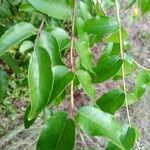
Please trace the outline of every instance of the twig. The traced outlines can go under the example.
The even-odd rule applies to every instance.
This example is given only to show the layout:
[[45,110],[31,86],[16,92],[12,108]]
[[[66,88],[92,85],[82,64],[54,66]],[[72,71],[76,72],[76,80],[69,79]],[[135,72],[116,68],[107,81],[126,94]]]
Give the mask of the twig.
[[[74,34],[75,30],[74,32],[75,25],[76,11],[76,0],[74,0],[74,6],[72,12],[72,25],[71,38],[71,42],[70,55],[70,59],[71,69],[74,73],[74,63],[73,56],[74,42],[75,32]],[[74,110],[74,89],[73,80],[71,83],[71,89],[70,93],[71,101],[71,109]]]
[[135,60],[133,58],[134,63],[140,68],[142,68],[142,69],[150,72],[150,69],[145,67],[141,65]]
[[42,31],[44,25],[45,19],[45,17],[43,17],[43,18],[38,31],[37,38],[38,38]]
[[[120,7],[119,0],[115,0],[116,8],[117,15],[117,19],[119,27],[119,34],[120,46],[121,56],[124,61],[124,53],[123,44],[122,33],[121,26],[120,11]],[[125,95],[126,110],[127,112],[128,123],[131,125],[130,113],[129,110],[127,98],[127,91],[125,77],[125,71],[124,64],[122,64],[122,75],[123,87]],[[136,140],[136,143],[138,150],[140,150],[140,148],[138,143]]]
[[[119,27],[119,34],[120,46],[121,56],[124,61],[124,56],[123,43],[122,36],[121,25],[120,14],[120,10],[119,1],[117,0],[115,0],[117,15],[117,19]],[[126,84],[125,77],[125,71],[124,64],[122,64],[122,75],[123,87],[125,95],[125,99],[126,107],[127,115],[129,124],[131,124],[131,120],[130,117],[128,104],[126,96],[127,94]]]

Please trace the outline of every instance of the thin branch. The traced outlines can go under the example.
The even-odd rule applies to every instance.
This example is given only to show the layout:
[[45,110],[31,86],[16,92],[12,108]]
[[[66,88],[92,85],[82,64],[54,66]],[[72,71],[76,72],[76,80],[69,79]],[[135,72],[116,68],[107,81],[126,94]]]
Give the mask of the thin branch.
[[[119,34],[120,46],[121,56],[124,61],[124,53],[123,44],[122,33],[121,26],[120,11],[120,5],[119,0],[115,0],[116,8],[117,15],[117,19],[119,27]],[[125,95],[126,110],[127,112],[128,123],[131,125],[130,113],[129,110],[127,98],[127,91],[125,77],[125,68],[123,63],[122,66],[122,75],[123,87]],[[136,140],[136,145],[138,149],[139,150],[140,150],[139,144]]]
[[[74,43],[75,33],[74,28],[75,30],[75,25],[76,11],[76,0],[74,0],[74,6],[72,12],[72,25],[71,38],[71,42],[70,55],[70,59],[71,69],[74,73],[74,62],[73,57]],[[71,108],[73,111],[74,107],[74,89],[73,80],[71,83],[71,89],[70,93],[71,101]]]
[[150,72],[150,69],[145,67],[141,65],[135,60],[133,58],[134,63],[140,68],[142,68],[142,69]]
[[43,18],[38,31],[37,38],[39,37],[42,31],[44,25],[45,19],[45,17],[43,17]]
[[[117,15],[117,19],[119,27],[119,34],[120,46],[121,56],[124,61],[124,56],[123,43],[122,36],[121,25],[120,14],[120,10],[119,1],[117,0],[115,0]],[[127,116],[129,124],[131,124],[131,122],[129,110],[128,103],[126,95],[127,95],[127,91],[125,77],[125,68],[123,63],[122,65],[122,77],[123,87],[125,95],[125,100],[126,106]]]

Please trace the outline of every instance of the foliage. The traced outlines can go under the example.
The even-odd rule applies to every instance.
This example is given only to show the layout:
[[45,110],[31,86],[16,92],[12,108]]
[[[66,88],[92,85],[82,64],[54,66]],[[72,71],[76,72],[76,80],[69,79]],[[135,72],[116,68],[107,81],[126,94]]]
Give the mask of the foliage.
[[[30,104],[26,110],[24,120],[25,128],[29,128],[39,116],[40,113],[45,111],[46,108],[53,109],[51,108],[63,102],[66,95],[66,90],[71,88],[70,93],[71,105],[70,109],[66,112],[59,111],[51,114],[46,120],[37,144],[37,150],[56,149],[72,150],[75,146],[76,133],[79,128],[88,135],[93,136],[102,136],[107,138],[109,142],[106,148],[108,150],[117,149],[128,150],[132,149],[137,138],[137,131],[131,124],[123,126],[115,119],[115,114],[121,106],[137,102],[144,93],[150,84],[150,74],[148,69],[141,66],[133,59],[128,52],[128,33],[120,23],[118,11],[117,17],[107,16],[107,11],[116,4],[116,9],[119,10],[118,5],[118,1],[109,0],[101,2],[94,0],[84,0],[80,1],[68,0],[57,0],[53,1],[37,0],[6,0],[0,2],[0,36],[0,58],[12,69],[15,74],[19,74],[23,70],[28,71],[28,83],[30,99]],[[125,88],[125,84],[119,89],[113,89],[109,91],[96,100],[96,93],[95,84],[101,84],[105,81],[111,79],[115,82],[136,72],[139,71],[136,79],[135,88],[131,91]],[[74,104],[73,90],[81,86],[92,102],[90,106],[82,106],[79,110]],[[0,102],[6,96],[9,77],[4,70],[0,70]],[[93,64],[92,49],[93,45],[103,41],[106,44],[102,55],[96,64]],[[128,7],[139,5],[143,16],[150,10],[150,0],[131,0]],[[21,56],[21,63],[17,62],[12,55],[17,51]],[[70,54],[70,68],[65,63],[65,54]],[[74,59],[78,61],[75,67]],[[78,56],[74,58],[74,51]],[[136,98],[130,99],[131,96]]]

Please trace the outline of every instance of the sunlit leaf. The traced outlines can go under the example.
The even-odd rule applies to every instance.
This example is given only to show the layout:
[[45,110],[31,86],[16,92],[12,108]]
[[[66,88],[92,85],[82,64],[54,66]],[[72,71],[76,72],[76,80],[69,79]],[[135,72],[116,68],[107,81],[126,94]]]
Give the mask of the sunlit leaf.
[[29,88],[31,105],[31,109],[29,114],[28,119],[31,120],[35,119],[37,116],[47,104],[52,90],[53,80],[53,75],[51,67],[51,61],[48,52],[44,49],[38,46],[36,46],[34,51],[32,54],[29,65],[28,76]]
[[71,5],[69,1],[67,0],[54,0],[56,1],[50,0],[35,0],[37,1],[33,0],[28,0],[34,8],[43,13],[49,15],[47,16],[51,16],[55,18],[62,19],[69,19],[71,16]]
[[99,17],[101,18],[96,18],[88,20],[85,24],[86,31],[89,33],[91,33],[98,36],[100,38],[102,38],[105,34],[112,33],[118,30],[118,26],[117,22],[115,18],[107,17]]
[[19,43],[25,39],[37,33],[37,29],[32,25],[28,23],[24,22],[21,22],[7,30],[2,36],[0,39],[0,56],[6,52],[6,50],[7,50],[14,46],[14,45]]
[[59,65],[63,65],[65,63],[63,63],[61,55],[58,44],[56,40],[51,34],[50,32],[44,31],[43,31],[40,36],[40,43],[42,47],[46,49],[50,56],[51,60],[53,66]]
[[119,137],[120,135],[121,126],[120,125],[115,119],[113,115],[104,112],[99,109],[95,108],[91,106],[84,106],[79,110],[77,115],[76,117],[76,121],[82,130],[87,134],[91,136],[103,136],[107,138],[116,145],[123,149],[124,150],[124,148]]

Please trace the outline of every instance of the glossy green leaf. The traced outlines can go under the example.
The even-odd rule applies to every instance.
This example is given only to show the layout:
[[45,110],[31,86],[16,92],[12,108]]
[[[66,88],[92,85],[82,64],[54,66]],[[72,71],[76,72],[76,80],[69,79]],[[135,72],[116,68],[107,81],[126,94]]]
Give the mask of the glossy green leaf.
[[64,29],[56,27],[57,28],[55,28],[50,32],[51,34],[56,40],[58,42],[59,48],[60,51],[64,50],[68,45],[70,41],[70,38],[68,34]]
[[105,34],[112,33],[118,30],[118,26],[117,22],[115,18],[107,17],[99,17],[101,18],[96,18],[88,20],[85,24],[86,31],[89,33],[95,34],[96,35],[100,38],[102,38]]
[[150,11],[150,0],[140,0],[140,8],[141,6],[142,15],[143,15],[149,11]]
[[83,70],[78,70],[77,72],[77,76],[80,83],[82,87],[89,97],[90,96],[94,101],[96,97],[96,90],[92,84],[92,80],[91,77],[88,72],[87,72]]
[[[121,130],[120,139],[122,143],[126,150],[131,150],[133,147],[135,142],[136,136],[136,134],[135,129],[127,125],[124,125]],[[110,142],[107,147],[106,150],[123,150],[121,149],[112,143]]]
[[89,40],[87,36],[83,36],[85,37],[82,37],[82,39],[78,39],[76,42],[76,50],[80,57],[80,61],[84,68],[85,68],[91,72],[93,72],[92,67],[93,69],[93,60],[91,50],[89,46]]
[[54,82],[53,88],[52,92],[51,97],[49,100],[49,104],[50,103],[60,96],[62,93],[74,78],[74,74],[72,72],[68,71],[67,67],[63,66],[56,66],[51,70],[53,70]]
[[33,48],[34,47],[34,43],[31,41],[24,41],[21,45],[19,49],[20,52],[24,54],[25,52]]
[[32,25],[28,23],[24,22],[21,22],[7,30],[2,36],[0,39],[0,56],[6,52],[6,50],[10,49],[10,48],[16,44],[20,43],[20,42],[29,37],[37,33],[37,29]]
[[28,120],[28,117],[31,109],[31,105],[29,105],[26,109],[24,117],[24,126],[26,129],[30,127],[34,122],[36,119],[30,120]]
[[52,36],[50,32],[44,31],[43,31],[40,36],[40,43],[42,47],[46,49],[50,56],[52,62],[52,66],[61,65],[63,65],[64,64],[62,60],[61,55],[58,44],[54,37]]
[[144,94],[146,90],[149,86],[150,80],[150,72],[144,70],[140,70],[140,71],[137,75],[135,86],[134,93],[135,94],[137,98],[139,98]]
[[104,112],[99,109],[95,108],[91,106],[84,106],[79,110],[77,115],[76,117],[76,121],[82,130],[87,134],[91,136],[103,136],[107,138],[116,145],[123,149],[124,150],[124,148],[121,142],[119,137],[120,135],[121,126],[120,125],[115,119],[113,115]]
[[97,76],[97,78],[95,80],[96,83],[102,82],[114,76],[118,71],[121,67],[123,61],[122,60],[120,57],[113,55],[111,56],[110,56],[106,58],[101,60],[101,59],[99,60],[97,64],[94,68],[95,69],[93,69]]
[[7,73],[1,70],[0,71],[0,100],[4,97],[7,91],[8,83],[8,77]]
[[115,114],[115,113],[123,104],[125,100],[125,93],[124,95],[123,91],[116,89],[114,89],[106,93],[99,98],[96,103],[99,107],[100,109],[106,112],[113,114]]
[[31,109],[29,115],[28,120],[32,120],[36,118],[37,116],[47,104],[50,96],[53,84],[53,75],[51,67],[51,61],[48,52],[44,49],[36,45],[34,52],[32,54],[29,65],[28,76],[29,88],[31,104]]
[[57,112],[57,113],[53,115],[53,116],[49,118],[43,128],[38,141],[37,146],[37,150],[73,150],[74,145],[75,141],[75,125],[72,119],[69,119],[66,113],[64,112]]
[[70,19],[71,15],[71,5],[69,1],[70,0],[54,0],[56,1],[50,0],[28,0],[34,8],[41,12],[41,13],[48,14],[46,15],[51,16],[58,19]]

